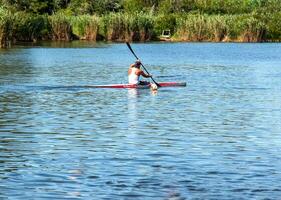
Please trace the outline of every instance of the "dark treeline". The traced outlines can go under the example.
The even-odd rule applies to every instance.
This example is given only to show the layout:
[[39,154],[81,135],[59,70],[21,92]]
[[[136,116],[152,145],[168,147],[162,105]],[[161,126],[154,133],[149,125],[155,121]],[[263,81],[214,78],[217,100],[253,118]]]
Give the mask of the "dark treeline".
[[75,39],[118,41],[130,40],[141,41],[157,40],[163,30],[170,30],[172,36],[172,40],[183,41],[227,41],[248,42],[281,41],[281,0],[23,0],[0,0],[0,46],[7,46],[16,41],[59,40],[69,41]]

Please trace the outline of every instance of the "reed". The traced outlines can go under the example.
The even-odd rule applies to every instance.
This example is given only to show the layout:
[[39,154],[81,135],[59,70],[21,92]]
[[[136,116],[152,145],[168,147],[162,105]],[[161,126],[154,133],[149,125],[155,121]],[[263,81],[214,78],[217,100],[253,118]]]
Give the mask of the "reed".
[[13,22],[13,16],[11,12],[5,9],[0,7],[0,48],[2,48],[9,47],[11,43],[12,38]]
[[19,12],[15,14],[13,38],[18,41],[34,41],[46,39],[49,39],[50,27],[50,26],[47,15],[37,15],[29,13],[27,13]]
[[13,15],[6,9],[0,8],[0,47],[9,46],[12,40],[16,41],[29,41],[46,40],[50,39],[58,41],[60,40],[67,41],[74,39],[82,39],[95,41],[102,39],[108,41],[147,41],[152,40],[161,34],[162,30],[166,29],[170,29],[173,35],[172,39],[182,41],[211,41],[218,42],[222,41],[255,42],[261,42],[270,38],[270,40],[280,40],[281,36],[280,21],[281,12],[276,13],[269,18],[261,17],[256,13],[229,15],[221,15],[219,14],[213,15],[197,13],[181,14],[170,14],[166,15],[160,14],[158,15],[141,12],[132,14],[128,13],[111,13],[100,16],[83,15],[77,16],[68,16],[62,12],[49,16],[22,12],[18,12]]
[[128,14],[116,13],[111,13],[103,17],[101,25],[104,31],[103,32],[104,38],[109,41],[123,41],[127,39],[128,35],[127,35],[129,28],[129,22],[130,20]]
[[133,27],[136,28],[131,30],[131,31],[133,34],[132,40],[143,41],[147,41],[151,40],[152,37],[154,32],[154,24],[155,20],[153,16],[149,14],[141,13],[136,13],[138,14],[134,15],[133,19],[131,22],[131,26],[129,27]]
[[240,42],[261,42],[266,40],[267,27],[265,23],[262,21],[256,18],[251,14],[245,14],[241,15],[235,15],[230,18],[229,16],[228,24],[229,30],[228,29],[229,34],[232,39],[232,40]]
[[80,39],[85,40],[89,40],[96,41],[98,32],[99,24],[99,17],[95,16],[86,15],[83,15],[79,16],[75,16],[71,18],[71,24],[73,28],[73,34],[79,38]]
[[268,27],[267,34],[266,33],[266,38],[267,38],[271,41],[281,41],[281,12],[276,12],[278,13],[273,13],[270,18],[268,24],[267,22]]
[[110,13],[109,15],[103,16],[100,25],[102,31],[101,35],[102,34],[106,40],[111,41],[145,41],[150,40],[153,34],[153,21],[154,21],[153,17],[147,14],[141,13],[134,14],[134,15],[122,13]]
[[196,14],[191,14],[183,16],[177,18],[176,33],[176,37],[181,40],[188,41],[206,41],[210,39],[210,34],[208,31],[207,19],[208,19],[206,15]]
[[61,13],[58,13],[51,16],[49,16],[49,20],[51,28],[52,39],[55,40],[64,41],[68,41],[72,40],[72,30],[71,21],[70,17],[66,16],[65,15]]
[[228,41],[229,35],[228,37],[228,32],[229,28],[227,22],[227,17],[225,16],[217,15],[213,15],[215,16],[211,16],[207,17],[207,27],[209,34],[209,40],[216,42],[224,41]]
[[176,36],[177,40],[192,41],[212,41],[217,42],[224,41],[253,42],[260,42],[265,40],[267,29],[266,25],[260,20],[256,19],[253,15],[249,14],[237,15],[220,15],[192,14],[188,14],[188,15],[177,18],[176,32]]

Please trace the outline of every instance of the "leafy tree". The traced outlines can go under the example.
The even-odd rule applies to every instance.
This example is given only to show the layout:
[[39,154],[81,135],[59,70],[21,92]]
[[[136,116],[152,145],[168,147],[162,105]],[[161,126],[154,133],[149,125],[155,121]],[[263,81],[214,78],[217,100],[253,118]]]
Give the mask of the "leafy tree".
[[117,12],[121,10],[122,9],[122,5],[120,0],[95,0],[93,3],[93,9],[94,13],[100,14],[104,14],[110,12]]
[[45,13],[52,14],[55,4],[54,0],[5,0],[5,3],[15,8],[16,10],[20,11],[33,12],[31,13],[43,14]]
[[124,0],[123,4],[125,12],[130,13],[136,13],[144,10],[144,8],[142,4],[142,1],[140,0]]

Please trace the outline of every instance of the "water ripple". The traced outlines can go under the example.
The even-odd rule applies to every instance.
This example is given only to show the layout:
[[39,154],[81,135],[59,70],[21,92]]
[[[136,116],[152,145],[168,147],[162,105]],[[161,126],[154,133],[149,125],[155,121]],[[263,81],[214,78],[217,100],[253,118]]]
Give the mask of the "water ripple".
[[[104,45],[100,48],[79,48],[29,48],[19,47],[0,54],[0,199],[154,199],[174,200],[193,199],[279,199],[281,178],[280,133],[281,102],[280,83],[280,58],[270,54],[280,54],[280,44],[210,44],[155,43],[151,44],[134,44],[135,50],[150,67],[157,81],[188,81],[188,88],[160,88],[157,93],[152,93],[148,90],[110,90],[86,88],[82,85],[123,83],[127,81],[126,68],[134,59],[128,55],[127,45],[117,44]],[[248,54],[249,47],[253,50]]]

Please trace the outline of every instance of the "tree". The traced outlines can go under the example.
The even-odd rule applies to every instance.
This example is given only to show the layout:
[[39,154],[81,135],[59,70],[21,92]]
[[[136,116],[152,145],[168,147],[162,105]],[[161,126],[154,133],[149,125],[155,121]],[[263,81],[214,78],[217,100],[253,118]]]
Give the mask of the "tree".
[[6,3],[11,6],[15,8],[16,10],[20,11],[33,12],[31,13],[43,14],[45,13],[52,14],[54,10],[55,2],[54,0],[5,0]]
[[122,9],[122,5],[120,0],[95,0],[93,3],[93,11],[98,14],[104,14],[110,12],[117,12],[121,10]]

